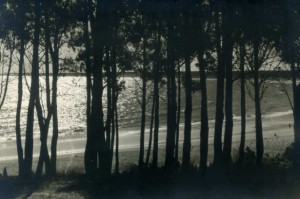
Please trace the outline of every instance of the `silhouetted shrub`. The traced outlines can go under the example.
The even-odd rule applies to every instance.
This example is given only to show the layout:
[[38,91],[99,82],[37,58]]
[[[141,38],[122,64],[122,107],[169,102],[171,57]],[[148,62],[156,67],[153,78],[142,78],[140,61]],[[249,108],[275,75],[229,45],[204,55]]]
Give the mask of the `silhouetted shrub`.
[[283,158],[284,157],[288,160],[292,162],[293,162],[293,155],[294,147],[294,143],[291,144],[291,145],[286,148],[283,154]]
[[245,165],[250,165],[254,163],[255,163],[256,158],[255,151],[254,151],[250,148],[247,146],[245,149],[244,157],[244,161]]

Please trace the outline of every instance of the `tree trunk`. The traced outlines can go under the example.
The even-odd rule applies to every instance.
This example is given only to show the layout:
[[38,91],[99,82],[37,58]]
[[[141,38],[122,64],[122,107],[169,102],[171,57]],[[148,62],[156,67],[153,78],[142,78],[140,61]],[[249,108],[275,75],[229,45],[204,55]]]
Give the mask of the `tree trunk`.
[[145,164],[148,166],[149,165],[150,155],[152,143],[153,129],[154,116],[155,104],[155,99],[153,98],[152,108],[151,113],[150,130],[149,135],[148,150],[147,153],[146,160]]
[[184,136],[183,151],[182,166],[185,170],[189,169],[190,165],[190,161],[191,141],[191,124],[192,104],[192,87],[191,72],[190,59],[189,55],[185,55],[185,86],[186,84],[185,90],[186,90],[185,94],[186,96],[185,117]]
[[175,78],[176,72],[175,70],[174,45],[175,40],[174,35],[175,30],[172,24],[169,24],[168,30],[167,49],[167,65],[166,69],[167,77],[167,125],[166,148],[165,167],[166,169],[170,168],[174,168],[176,162],[175,161],[175,144],[176,124],[176,113],[177,109],[176,98],[176,82]]
[[[226,87],[225,108],[225,127],[224,138],[223,157],[224,163],[228,165],[231,161],[232,160],[231,156],[232,142],[233,120],[232,105],[233,100],[232,96],[233,88],[232,71],[233,65],[232,66],[233,54],[233,42],[231,37],[232,33],[229,29],[228,31],[228,26],[230,26],[231,21],[229,21],[228,17],[229,19],[228,12],[225,16],[226,16],[226,22],[223,26],[226,24],[227,27],[225,31],[224,29],[223,44],[224,47],[223,52],[225,61],[226,71]],[[228,11],[228,9],[225,10]]]
[[116,107],[115,111],[115,115],[116,127],[115,125],[116,129],[116,144],[115,159],[116,163],[115,164],[115,174],[119,174],[119,132],[118,117],[118,111]]
[[245,48],[243,40],[241,43],[240,41],[240,76],[241,96],[241,105],[240,103],[241,109],[241,137],[239,149],[239,157],[238,161],[241,165],[243,163],[244,159],[245,140],[246,134],[246,103],[245,84],[245,73],[244,69],[245,65],[245,53],[246,55]]
[[110,151],[111,135],[111,127],[113,115],[112,109],[113,104],[112,103],[112,91],[113,83],[111,71],[111,58],[110,53],[108,47],[106,47],[105,50],[105,62],[106,80],[107,98],[106,105],[107,103],[107,113],[105,130],[106,132],[106,141],[107,147]]
[[21,116],[22,98],[23,94],[23,83],[22,81],[23,75],[24,56],[25,52],[24,43],[24,38],[21,38],[21,42],[20,47],[21,45],[20,54],[19,68],[18,81],[18,100],[17,104],[16,123],[16,141],[18,158],[18,162],[19,168],[18,173],[19,171],[19,177],[22,177],[23,175],[23,150],[21,138],[21,128],[20,124]]
[[223,58],[223,54],[221,48],[221,37],[220,22],[220,18],[218,9],[215,14],[215,23],[216,27],[215,30],[216,38],[217,58],[218,62],[217,67],[217,83],[216,104],[215,122],[214,143],[214,164],[218,166],[221,162],[222,154],[222,131],[224,115],[223,109],[224,101],[224,78],[225,70]]
[[45,56],[45,73],[46,79],[45,77],[46,91],[46,97],[47,111],[48,113],[46,118],[44,118],[43,113],[43,109],[41,104],[40,97],[37,98],[35,105],[37,113],[38,121],[40,129],[40,139],[41,143],[40,150],[40,154],[38,163],[36,171],[36,175],[37,177],[41,177],[42,176],[43,166],[45,162],[46,171],[46,175],[50,177],[50,171],[51,165],[49,156],[48,151],[47,143],[49,127],[50,122],[52,115],[50,96],[51,96],[50,86],[50,82],[49,57],[49,52],[48,50],[50,45],[49,42],[50,41],[48,29],[47,29],[46,33],[46,37]]
[[154,88],[153,97],[155,101],[154,120],[155,125],[154,126],[154,131],[153,150],[153,161],[152,166],[153,168],[157,168],[158,160],[158,150],[159,122],[159,85],[160,75],[159,68],[160,60],[161,42],[161,38],[160,40],[161,35],[159,31],[158,30],[157,36],[156,47],[155,51],[156,57],[155,62],[153,68],[153,74]]
[[[111,130],[111,136],[110,151],[110,168],[112,169],[113,158],[114,154],[115,138],[116,134],[116,130],[115,123],[116,125],[115,116],[114,106],[113,109],[113,114],[111,124],[112,125]],[[115,95],[115,91],[112,91],[113,95]],[[113,105],[114,103],[114,98],[113,100]]]
[[139,166],[142,167],[143,167],[144,163],[144,149],[145,131],[145,126],[146,108],[146,82],[145,77],[142,77],[142,108],[141,125],[140,145],[139,158]]
[[58,50],[57,48],[55,57],[53,60],[53,66],[52,93],[52,107],[53,127],[53,133],[51,143],[51,174],[54,176],[56,176],[56,169],[57,151],[57,144],[59,132],[58,131],[58,124],[57,105],[57,85],[58,77],[59,65],[58,54]]
[[300,97],[300,85],[297,86],[297,78],[299,73],[298,66],[296,69],[296,62],[295,58],[297,57],[296,41],[298,37],[298,33],[297,28],[299,23],[298,19],[297,5],[295,1],[289,0],[285,2],[285,21],[287,21],[290,23],[286,23],[285,31],[286,31],[285,39],[287,44],[289,56],[290,65],[292,81],[293,100],[294,108],[293,106],[294,128],[294,155],[293,153],[294,161],[294,167],[299,169],[300,165],[300,103],[299,105]]
[[[46,120],[48,121],[47,128],[48,132],[51,117],[53,117],[53,130],[51,142],[51,151],[50,168],[50,172],[52,176],[56,176],[56,167],[57,151],[58,131],[58,127],[57,104],[57,86],[59,67],[59,43],[58,45],[59,36],[58,29],[61,28],[57,25],[54,31],[54,38],[53,45],[51,44],[50,31],[49,16],[49,12],[46,7],[45,14],[45,26],[46,48],[46,82],[47,90],[47,103],[48,115]],[[52,100],[51,97],[50,85],[49,74],[50,76],[49,68],[48,51],[50,51],[52,62]]]
[[[8,69],[6,75],[5,73],[6,79],[5,78],[4,88],[2,89],[1,87],[0,98],[1,96],[0,105],[0,110],[1,110],[5,101],[7,93],[9,81],[9,79],[11,71],[13,59],[13,54],[15,50],[15,38],[13,38],[12,44],[9,45],[9,56]],[[3,79],[4,75],[2,72],[2,77]],[[4,89],[4,92],[3,90]]]
[[[112,59],[109,47],[105,45],[105,56],[104,61],[105,61],[104,65],[106,73],[106,78],[107,102],[106,100],[107,112],[106,116],[105,133],[104,142],[106,145],[106,147],[103,147],[103,158],[105,161],[103,167],[103,169],[107,170],[107,172],[105,171],[102,176],[106,177],[110,173],[112,166],[112,152],[113,150],[110,145],[111,143],[112,126],[112,122],[114,114],[113,109],[112,94],[113,80],[111,71],[112,65],[111,59]],[[99,155],[99,162],[100,160],[100,153]],[[100,166],[99,169],[100,171]]]
[[299,168],[300,166],[300,103],[299,105],[300,99],[300,85],[297,86],[297,71],[295,68],[295,64],[292,60],[291,68],[292,78],[293,98],[293,102],[294,106],[293,110],[294,126],[294,152],[293,156],[294,158],[294,162],[293,166],[296,168]]
[[110,176],[111,172],[110,163],[110,155],[109,142],[107,142],[107,138],[104,136],[108,135],[104,126],[103,101],[103,69],[105,65],[102,60],[107,49],[107,37],[110,33],[109,28],[107,23],[109,19],[110,12],[103,7],[103,5],[107,5],[109,1],[103,1],[102,3],[98,2],[96,10],[96,17],[92,24],[93,52],[94,63],[93,66],[93,78],[92,101],[92,109],[91,113],[92,127],[91,127],[93,132],[96,136],[96,145],[98,159],[97,163],[99,176],[103,179],[105,179]]
[[[21,136],[21,123],[20,125],[21,117],[22,100],[23,96],[23,84],[22,80],[23,76],[24,58],[25,52],[25,40],[24,35],[23,33],[19,33],[20,37],[20,48],[19,52],[20,56],[19,63],[18,84],[18,99],[17,103],[16,122],[16,140],[18,159],[18,167],[19,165],[18,174],[20,178],[24,175],[23,172],[23,163],[24,159],[23,154],[23,150]],[[21,24],[20,31],[25,31],[25,11],[24,9],[20,9],[20,16]],[[21,8],[24,3],[24,1],[20,0]]]
[[208,137],[209,133],[208,116],[207,94],[206,77],[206,68],[203,56],[204,56],[204,52],[199,52],[198,55],[199,66],[200,76],[201,96],[201,119],[200,140],[200,165],[199,169],[200,173],[204,176],[206,171],[208,155]]
[[256,137],[256,166],[260,167],[261,166],[264,150],[263,135],[262,122],[261,113],[260,94],[259,74],[259,65],[258,61],[259,51],[259,47],[257,43],[257,41],[254,41],[253,51],[254,55],[254,78],[255,106],[255,117]]
[[295,131],[294,136],[295,143],[294,148],[294,167],[298,169],[299,169],[300,163],[300,102],[300,84],[298,84],[294,91],[294,127]]
[[[85,151],[84,160],[85,170],[88,176],[91,176],[92,172],[96,170],[94,161],[96,161],[94,157],[95,157],[95,154],[91,154],[91,153],[95,153],[92,148],[93,147],[91,142],[94,142],[90,139],[96,138],[92,135],[91,122],[91,101],[92,79],[91,75],[92,71],[91,54],[91,46],[89,36],[89,16],[90,12],[86,6],[86,13],[84,25],[85,48],[85,52],[86,76],[86,83],[87,99],[86,104],[87,108],[86,112],[87,118],[86,117],[87,129],[87,142]],[[86,0],[86,4],[90,4],[89,0]]]
[[154,96],[153,96],[155,100],[155,104],[154,121],[154,133],[153,138],[154,136],[153,145],[153,159],[152,166],[153,168],[157,168],[158,158],[158,144],[159,122],[159,96],[158,92],[159,92],[158,84],[158,80],[155,80],[154,85]]
[[44,119],[41,114],[42,114],[42,110],[40,104],[39,104],[37,108],[38,112],[39,112],[38,114],[40,126],[40,142],[41,140],[40,153],[36,171],[36,177],[38,177],[38,178],[42,176],[43,166],[45,162],[45,168],[47,177],[48,176],[50,176],[51,166],[48,150],[47,143],[48,132],[50,120],[48,119],[43,123],[41,125],[40,121],[41,123]]
[[105,133],[103,117],[103,105],[102,101],[103,89],[103,65],[104,41],[105,39],[103,34],[106,30],[107,27],[105,26],[107,17],[107,13],[101,10],[101,5],[97,3],[96,14],[96,18],[91,16],[91,23],[93,46],[93,62],[92,66],[93,74],[92,100],[91,107],[90,128],[91,132],[87,136],[87,140],[85,152],[85,168],[87,176],[91,177],[95,177],[95,173],[103,177],[104,177],[110,174],[109,167],[109,163],[110,155],[105,138]]
[[181,75],[180,66],[178,63],[177,72],[177,90],[178,88],[177,94],[178,92],[177,101],[177,111],[176,126],[175,149],[175,160],[178,164],[179,157],[178,159],[179,149],[179,139],[180,125],[181,107]]
[[34,110],[34,106],[35,102],[38,98],[39,92],[39,46],[40,24],[40,2],[39,0],[35,0],[34,3],[34,11],[35,15],[34,20],[34,29],[33,52],[32,63],[31,82],[31,86],[29,102],[28,108],[27,119],[26,135],[25,142],[25,150],[24,171],[24,177],[29,178],[33,177],[32,176],[32,169],[33,147],[33,132]]
[[110,146],[111,154],[111,170],[112,168],[112,163],[113,157],[114,145],[115,135],[116,137],[116,158],[115,172],[119,172],[119,164],[117,155],[118,157],[118,151],[117,151],[119,146],[118,127],[117,108],[117,103],[119,91],[118,89],[117,72],[117,65],[116,61],[117,57],[117,27],[115,27],[114,34],[114,38],[112,50],[112,61],[111,78],[111,82],[112,86],[111,90],[112,96],[112,111],[111,109],[112,115],[112,131],[111,148]]
[[[140,142],[139,161],[139,167],[143,167],[144,163],[144,151],[145,133],[145,128],[146,110],[146,83],[147,83],[145,75],[146,71],[146,46],[145,39],[144,37],[143,39],[143,61],[142,80],[142,102],[141,106],[142,110],[141,114],[141,129]],[[143,34],[144,36],[145,37],[145,34]]]

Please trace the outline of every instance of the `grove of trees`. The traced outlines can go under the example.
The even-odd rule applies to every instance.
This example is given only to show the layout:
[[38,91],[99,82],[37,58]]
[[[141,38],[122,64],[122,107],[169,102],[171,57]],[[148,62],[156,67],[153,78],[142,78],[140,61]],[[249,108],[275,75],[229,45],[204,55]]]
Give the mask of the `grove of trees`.
[[[57,94],[59,73],[63,70],[75,71],[70,66],[75,64],[83,66],[86,83],[86,146],[84,154],[84,163],[86,175],[90,178],[106,178],[119,171],[119,116],[118,99],[125,85],[120,78],[121,73],[132,72],[141,79],[139,100],[141,113],[139,154],[138,161],[139,168],[149,167],[158,168],[159,137],[161,121],[160,98],[165,98],[167,105],[166,133],[164,167],[168,172],[180,169],[184,172],[191,168],[191,141],[194,82],[192,74],[196,69],[201,101],[197,102],[201,108],[199,113],[201,120],[199,148],[200,159],[199,172],[204,176],[208,163],[209,127],[208,106],[207,73],[214,73],[217,80],[215,112],[212,167],[226,167],[233,163],[232,153],[233,119],[233,83],[238,80],[240,86],[241,132],[238,163],[243,164],[245,155],[246,119],[246,106],[247,84],[253,92],[249,94],[255,105],[255,140],[256,166],[261,167],[263,163],[264,147],[261,100],[267,88],[265,84],[269,79],[264,72],[270,69],[280,76],[281,71],[276,66],[280,63],[288,66],[289,77],[292,82],[294,121],[294,166],[300,167],[300,93],[297,81],[299,75],[300,2],[293,0],[283,1],[277,0],[107,0],[4,0],[0,4],[0,60],[2,75],[0,91],[0,109],[4,103],[13,57],[17,57],[14,61],[18,76],[18,102],[16,106],[16,124],[15,128],[19,170],[19,176],[29,178],[42,176],[44,168],[46,176],[55,176],[57,172],[57,144],[59,139]],[[33,168],[34,124],[38,123],[41,142],[37,168]],[[30,95],[28,104],[22,104],[25,75],[30,80],[29,89]],[[20,126],[22,106],[27,106],[26,129],[23,133]],[[68,59],[62,56],[66,48],[73,49],[75,56]],[[179,141],[180,123],[184,124],[183,143]],[[145,133],[148,128],[150,132],[149,144],[145,142]],[[145,117],[148,104],[151,108],[150,118]],[[162,96],[161,87],[166,87],[166,94]],[[46,94],[45,100],[41,95],[43,88]],[[48,139],[52,140],[48,150]],[[179,115],[183,108],[185,114]],[[182,156],[177,155],[182,152]]]

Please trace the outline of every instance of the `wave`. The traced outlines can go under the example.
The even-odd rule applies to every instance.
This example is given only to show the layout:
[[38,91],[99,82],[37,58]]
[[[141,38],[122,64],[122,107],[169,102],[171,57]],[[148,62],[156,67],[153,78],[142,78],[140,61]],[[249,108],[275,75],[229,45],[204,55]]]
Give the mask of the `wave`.
[[[262,114],[262,118],[269,118],[280,117],[289,115],[293,114],[293,111],[291,110],[287,110],[289,111],[276,112],[263,115]],[[233,115],[233,120],[241,121],[239,120],[241,120],[241,116]],[[255,115],[253,114],[249,114],[251,115],[247,115],[246,118],[247,119],[251,119],[255,118]]]

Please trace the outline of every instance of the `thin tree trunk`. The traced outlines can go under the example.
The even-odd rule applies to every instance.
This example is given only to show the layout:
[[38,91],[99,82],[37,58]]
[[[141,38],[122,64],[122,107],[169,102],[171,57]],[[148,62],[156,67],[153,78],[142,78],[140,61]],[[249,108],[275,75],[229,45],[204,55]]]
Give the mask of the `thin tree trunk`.
[[200,173],[204,176],[206,171],[208,155],[208,135],[209,133],[208,116],[207,93],[206,78],[206,68],[203,56],[204,52],[203,51],[198,53],[198,58],[199,64],[200,70],[199,68],[200,76],[201,96],[201,119],[200,140],[200,165],[199,169]]
[[245,73],[244,69],[245,65],[245,48],[243,40],[241,43],[240,41],[240,67],[241,79],[240,77],[241,85],[240,83],[241,89],[241,105],[240,103],[241,109],[241,137],[239,149],[239,157],[238,161],[241,165],[243,163],[244,159],[245,140],[246,134],[246,103],[245,84]]
[[24,163],[23,150],[21,136],[21,110],[22,106],[23,90],[23,80],[22,82],[23,74],[24,63],[25,49],[25,37],[23,33],[24,33],[25,29],[25,4],[23,0],[19,0],[19,2],[21,9],[19,9],[20,28],[18,33],[20,38],[20,48],[19,52],[20,56],[19,63],[18,84],[18,99],[17,103],[16,120],[16,140],[18,159],[18,164],[19,168],[18,169],[18,173],[19,177],[23,177],[24,173],[23,171],[24,169]]
[[[87,7],[86,8],[86,16],[84,24],[84,29],[85,47],[85,52],[86,76],[86,86],[87,96],[86,107],[87,105],[86,111],[87,119],[86,117],[87,129],[87,141],[84,159],[85,170],[87,173],[92,171],[88,171],[89,169],[93,170],[95,170],[90,168],[92,160],[88,158],[88,154],[90,150],[89,148],[91,148],[90,144],[91,140],[93,137],[91,129],[91,91],[92,87],[91,68],[91,47],[89,35],[89,24],[88,26],[89,20],[89,13],[90,13]],[[89,0],[86,0],[86,4],[90,4]]]
[[[58,77],[59,65],[59,61],[58,57],[59,57],[58,47],[55,51],[55,57],[51,60],[53,60],[53,68],[52,87],[52,110],[53,124],[53,133],[51,143],[51,172],[53,176],[56,176],[56,168],[57,152],[57,148],[58,134],[59,136],[58,129],[58,124],[57,105],[57,85]],[[57,46],[57,44],[54,45]]]
[[231,36],[232,33],[227,30],[226,33],[226,38],[224,35],[223,39],[224,43],[227,42],[224,45],[224,54],[226,69],[226,88],[225,109],[225,126],[224,139],[223,156],[224,162],[225,164],[229,164],[232,160],[231,156],[232,144],[233,118],[232,105],[233,99],[232,95],[233,89],[232,70],[233,66],[232,64],[233,56],[233,44]]
[[[117,57],[117,41],[116,43],[117,37],[117,27],[116,25],[114,32],[114,40],[112,50],[112,59],[111,82],[112,86],[111,90],[112,96],[112,129],[111,148],[110,146],[111,154],[111,169],[112,167],[113,153],[114,149],[114,145],[115,135],[116,137],[116,150],[118,150],[119,139],[118,135],[116,135],[118,132],[118,120],[116,111],[117,109],[117,102],[119,91],[118,91],[117,72],[117,65],[116,61]],[[115,165],[115,172],[119,172],[119,166]],[[116,160],[116,164],[119,164],[117,158]],[[116,151],[116,155],[118,155],[117,153]]]
[[33,132],[34,110],[34,106],[35,102],[38,98],[39,92],[39,48],[40,20],[40,2],[39,0],[35,0],[34,3],[34,11],[35,15],[34,22],[34,29],[33,52],[32,63],[31,82],[31,86],[29,103],[28,107],[27,120],[26,134],[25,143],[25,150],[24,171],[24,176],[28,178],[32,178],[32,169],[33,147]]
[[161,37],[159,30],[158,29],[157,37],[157,41],[155,53],[156,55],[156,59],[153,68],[153,73],[154,89],[153,96],[155,101],[154,122],[155,123],[154,127],[154,131],[153,150],[153,161],[152,166],[153,168],[157,168],[158,162],[158,143],[159,137],[158,139],[159,133],[159,83],[160,75],[159,71],[160,57],[161,45],[161,41],[160,37]]
[[167,77],[167,126],[166,147],[165,168],[168,169],[168,168],[173,169],[175,165],[176,167],[175,154],[175,150],[176,128],[176,113],[177,109],[176,98],[176,84],[175,57],[174,45],[175,41],[175,32],[173,23],[169,22],[168,30],[167,49],[167,65],[166,69]]
[[[142,110],[141,114],[141,129],[140,142],[139,161],[139,167],[143,167],[144,163],[144,151],[145,133],[145,129],[146,111],[146,83],[147,83],[145,75],[146,71],[146,46],[145,39],[144,37],[143,39],[143,61],[142,80],[142,102],[141,106]],[[145,37],[145,33],[144,36]]]
[[[112,125],[111,130],[112,128],[111,132],[112,130],[111,134],[112,134],[111,136],[110,151],[111,154],[110,155],[111,160],[110,161],[110,165],[111,163],[110,167],[112,168],[113,159],[114,153],[115,139],[116,131],[115,122],[116,124],[115,117],[115,112],[113,107],[113,114],[111,124]],[[112,91],[113,95],[115,95],[115,91]],[[113,105],[114,103],[114,98],[113,100]]]
[[155,104],[154,121],[154,133],[153,138],[154,136],[153,145],[153,159],[152,166],[153,168],[157,168],[158,160],[158,148],[159,124],[159,98],[158,91],[159,93],[158,86],[158,80],[155,80],[154,85],[154,94]]
[[112,67],[112,58],[109,47],[106,46],[105,49],[105,59],[104,57],[105,63],[106,79],[107,99],[106,103],[107,107],[105,130],[106,135],[105,136],[105,142],[106,146],[103,151],[103,158],[105,161],[103,167],[107,170],[107,174],[106,172],[102,173],[106,176],[111,173],[112,167],[112,161],[113,149],[111,145],[112,141],[113,143],[112,136],[113,131],[112,128],[112,124],[114,115],[113,106],[112,95],[113,97],[113,86]]
[[[35,104],[36,109],[37,113],[38,121],[40,129],[40,139],[41,143],[40,150],[40,154],[38,163],[36,171],[36,175],[37,177],[41,177],[42,176],[43,166],[45,162],[46,171],[46,175],[50,177],[50,171],[51,165],[49,156],[48,151],[47,143],[49,127],[50,122],[52,115],[51,105],[50,98],[51,93],[50,88],[50,82],[49,75],[50,77],[49,66],[49,54],[48,50],[49,46],[49,41],[48,38],[46,42],[45,53],[45,69],[46,75],[45,73],[46,79],[45,77],[46,91],[46,100],[48,115],[47,113],[47,118],[44,118],[43,113],[43,111],[40,100],[39,96]],[[46,36],[49,36],[48,32]]]
[[105,50],[105,66],[107,82],[106,86],[107,90],[107,109],[106,128],[105,127],[106,134],[106,141],[107,147],[110,151],[111,135],[111,126],[113,115],[112,108],[112,86],[113,88],[112,82],[111,65],[111,58],[108,47],[106,47]]
[[253,50],[254,56],[254,82],[255,102],[255,116],[256,138],[256,166],[260,167],[261,166],[264,150],[263,135],[262,122],[261,113],[260,94],[259,74],[259,65],[258,60],[259,50],[258,46],[257,41],[254,41],[254,46]]
[[8,88],[9,80],[10,75],[12,66],[13,57],[13,53],[15,49],[15,38],[13,38],[13,42],[12,46],[9,47],[10,49],[9,59],[8,68],[6,75],[5,83],[4,87],[4,91],[3,94],[1,89],[1,92],[0,97],[1,95],[0,109],[1,109],[3,105],[6,98]]
[[293,102],[294,106],[293,110],[294,110],[293,114],[294,122],[294,155],[293,153],[294,161],[293,165],[295,168],[299,168],[300,166],[300,103],[299,105],[300,99],[300,85],[296,83],[297,79],[297,71],[295,68],[295,64],[296,63],[292,62],[291,67],[292,78],[293,96]]
[[192,104],[192,89],[191,68],[191,63],[190,59],[191,55],[190,44],[190,36],[189,31],[190,25],[189,18],[190,16],[188,12],[186,12],[183,17],[184,23],[184,34],[183,36],[185,41],[184,50],[185,73],[185,80],[184,78],[185,84],[185,114],[184,131],[183,152],[182,162],[182,166],[183,170],[188,170],[190,166],[190,162],[191,142],[191,126]]
[[177,94],[178,92],[177,101],[177,111],[176,126],[175,149],[175,160],[178,164],[179,157],[178,159],[179,149],[179,141],[180,125],[181,107],[181,75],[180,66],[178,63],[177,72],[177,90],[178,88]]
[[146,42],[145,25],[145,21],[143,15],[142,17],[142,51],[143,67],[141,76],[142,78],[142,94],[141,115],[141,129],[140,142],[139,161],[139,166],[142,167],[143,167],[144,163],[144,150],[145,134],[145,130],[146,112],[146,82],[147,84],[146,75],[146,61],[147,57],[146,50]]
[[[21,123],[20,125],[21,117],[21,112],[23,93],[23,84],[22,80],[23,76],[24,58],[25,52],[25,41],[24,36],[23,34],[19,34],[21,35],[20,46],[19,54],[20,54],[19,66],[18,83],[18,100],[17,104],[16,121],[16,142],[17,146],[18,162],[19,167],[18,174],[19,172],[19,177],[22,177],[24,175],[23,172],[23,160],[24,162],[23,155],[23,150],[21,136]],[[24,30],[24,18],[25,12],[24,14],[22,10],[21,18],[22,22],[22,26],[21,30]]]
[[186,94],[185,118],[184,137],[183,149],[183,153],[182,164],[183,169],[189,169],[190,165],[190,161],[191,141],[191,124],[192,104],[192,91],[191,89],[192,85],[191,74],[190,57],[186,55],[185,60],[185,81],[186,88],[185,96]]
[[295,99],[294,106],[294,122],[295,120],[294,127],[294,132],[295,130],[294,137],[295,142],[294,149],[294,167],[298,169],[299,169],[300,161],[300,145],[299,147],[300,139],[300,103],[299,105],[300,99],[300,84],[298,84],[295,89],[294,92],[294,101]]
[[144,163],[144,150],[145,132],[145,126],[146,108],[146,82],[145,77],[142,77],[142,108],[141,125],[140,143],[139,158],[139,167],[143,167]]
[[215,32],[216,36],[217,60],[218,60],[217,71],[217,86],[216,103],[215,122],[214,143],[214,165],[218,165],[221,163],[222,155],[222,131],[224,115],[223,109],[224,101],[224,78],[225,70],[223,58],[223,55],[221,47],[221,37],[220,22],[220,18],[218,9],[215,14],[215,22],[216,28]]
[[46,123],[41,123],[44,119],[42,116],[42,109],[40,104],[39,103],[36,107],[38,114],[37,114],[39,119],[40,131],[41,136],[40,137],[41,144],[40,149],[40,153],[36,171],[36,177],[38,177],[38,178],[42,176],[43,166],[45,162],[45,168],[47,177],[48,176],[50,176],[51,166],[48,150],[47,143],[48,132],[50,120],[48,119],[44,122]]
[[118,174],[119,174],[119,131],[118,116],[118,111],[116,107],[115,112],[115,117],[116,127],[115,125],[116,129],[116,142],[115,157],[115,162],[116,160],[115,167],[115,173]]
[[153,100],[151,114],[150,128],[149,137],[148,148],[147,153],[146,160],[145,164],[148,166],[149,165],[150,155],[152,143],[153,130],[154,116],[155,104],[155,100],[153,97]]
[[[57,151],[58,131],[58,127],[57,104],[57,86],[59,66],[59,54],[58,39],[59,35],[58,30],[58,26],[54,31],[54,35],[53,48],[51,44],[50,33],[49,27],[50,29],[49,18],[49,12],[46,8],[45,13],[45,25],[46,47],[46,60],[48,59],[48,51],[50,51],[52,62],[52,100],[50,100],[51,96],[50,94],[49,67],[49,61],[46,61],[46,75],[47,95],[47,101],[48,115],[47,117],[50,124],[50,118],[53,117],[53,130],[51,144],[51,152],[50,167],[50,171],[52,176],[56,176],[56,167]],[[47,129],[48,132],[49,125],[49,123]],[[52,101],[52,105],[51,103],[50,101]]]

